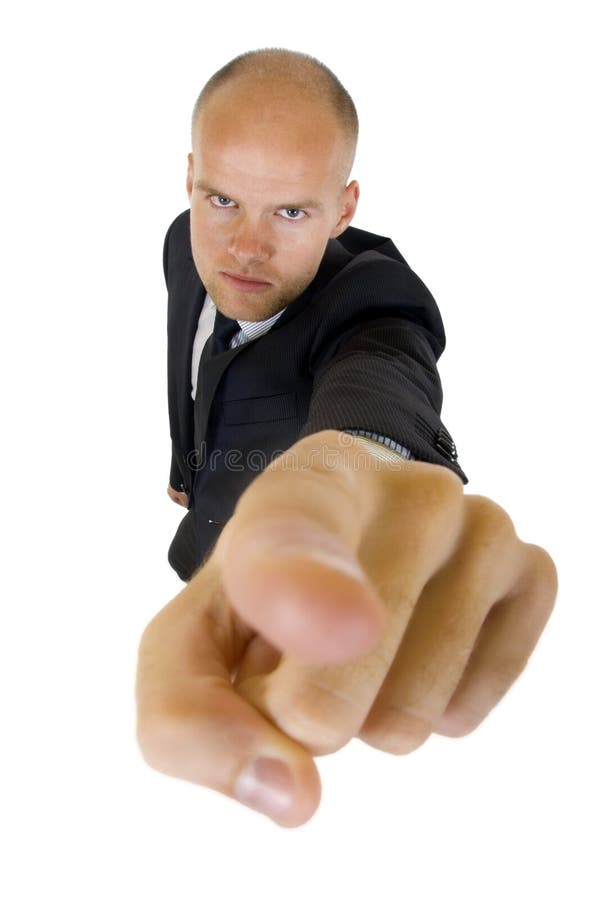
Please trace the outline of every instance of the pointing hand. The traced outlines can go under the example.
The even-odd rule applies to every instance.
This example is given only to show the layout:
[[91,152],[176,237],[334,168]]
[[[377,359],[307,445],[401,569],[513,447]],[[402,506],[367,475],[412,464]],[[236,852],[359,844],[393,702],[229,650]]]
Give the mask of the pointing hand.
[[371,442],[345,435],[342,451],[339,431],[324,431],[301,440],[262,472],[244,492],[209,558],[180,593],[153,618],[140,641],[136,690],[138,741],[145,760],[157,770],[219,791],[269,815],[286,828],[301,825],[313,815],[320,801],[320,780],[313,757],[335,752],[356,736],[384,753],[403,754],[417,749],[432,732],[456,738],[476,728],[522,672],[552,611],[557,591],[556,567],[544,549],[518,539],[512,521],[502,508],[486,497],[464,494],[461,480],[445,467],[414,461],[382,461],[371,453]]

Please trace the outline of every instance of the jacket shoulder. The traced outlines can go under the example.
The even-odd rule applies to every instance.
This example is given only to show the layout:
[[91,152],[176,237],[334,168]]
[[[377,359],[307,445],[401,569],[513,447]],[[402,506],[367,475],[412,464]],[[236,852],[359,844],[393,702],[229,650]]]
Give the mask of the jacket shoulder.
[[336,239],[348,252],[354,256],[370,251],[375,251],[389,258],[394,259],[406,265],[408,265],[405,259],[396,247],[390,238],[350,226]]
[[437,349],[440,355],[446,342],[440,311],[434,298],[425,284],[407,264],[376,250],[363,252],[357,255],[335,275],[324,290],[318,292],[313,301],[313,307],[321,320],[323,329],[329,330],[343,321],[349,325],[384,317],[400,318],[417,324],[429,331],[438,345]]
[[190,212],[189,208],[178,215],[171,223],[166,232],[163,247],[163,267],[165,280],[168,281],[168,270],[170,261],[180,261],[187,258],[192,259],[192,255],[190,235]]

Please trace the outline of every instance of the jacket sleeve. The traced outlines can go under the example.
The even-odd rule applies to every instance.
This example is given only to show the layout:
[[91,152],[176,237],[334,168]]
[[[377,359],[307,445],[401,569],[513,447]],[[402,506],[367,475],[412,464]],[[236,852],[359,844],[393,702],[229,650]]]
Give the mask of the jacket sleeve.
[[172,489],[179,492],[186,492],[183,476],[177,462],[174,450],[172,448],[171,459],[171,465],[170,470],[169,483]]
[[456,448],[451,436],[440,419],[443,394],[436,363],[438,345],[432,341],[427,329],[413,321],[399,317],[386,317],[367,321],[354,328],[338,343],[335,351],[316,371],[308,418],[300,434],[300,438],[324,429],[348,430],[363,429],[385,435],[409,450],[415,459],[446,466],[456,473],[466,485],[468,480],[458,463]]

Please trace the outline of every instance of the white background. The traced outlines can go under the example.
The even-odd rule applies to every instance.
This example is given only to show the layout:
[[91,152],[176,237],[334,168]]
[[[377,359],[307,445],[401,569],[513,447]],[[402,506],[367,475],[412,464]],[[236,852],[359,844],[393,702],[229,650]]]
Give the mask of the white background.
[[[591,854],[598,848],[598,466],[596,312],[598,301],[598,35],[592,2],[282,3],[248,3],[21,3],[3,15],[0,53],[2,97],[2,323],[3,515],[1,816],[5,821],[1,893],[7,898],[337,898],[466,898],[597,897],[600,885]],[[138,640],[144,625],[182,587],[165,556],[182,511],[166,497],[170,457],[166,399],[166,298],[161,259],[164,230],[186,205],[185,170],[192,105],[208,76],[238,53],[269,45],[310,52],[333,69],[355,99],[362,127],[354,173],[363,191],[354,225],[391,237],[436,298],[446,325],[447,347],[440,361],[445,397],[442,419],[455,439],[471,492],[488,495],[507,510],[523,540],[543,545],[556,560],[561,584],[556,609],[522,677],[476,732],[458,741],[434,735],[412,755],[394,757],[354,740],[340,752],[318,760],[324,794],[317,814],[301,829],[284,829],[215,792],[155,773],[143,762],[134,737],[134,680]]]

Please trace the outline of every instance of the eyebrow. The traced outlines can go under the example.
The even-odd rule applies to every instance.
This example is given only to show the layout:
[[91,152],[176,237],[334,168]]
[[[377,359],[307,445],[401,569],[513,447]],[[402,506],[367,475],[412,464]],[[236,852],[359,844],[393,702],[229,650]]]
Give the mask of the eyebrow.
[[[314,199],[309,199],[302,202],[283,202],[274,205],[278,209],[310,209],[323,210],[323,203]],[[220,190],[200,180],[196,180],[193,187],[206,192],[211,195],[233,199],[228,193]]]

